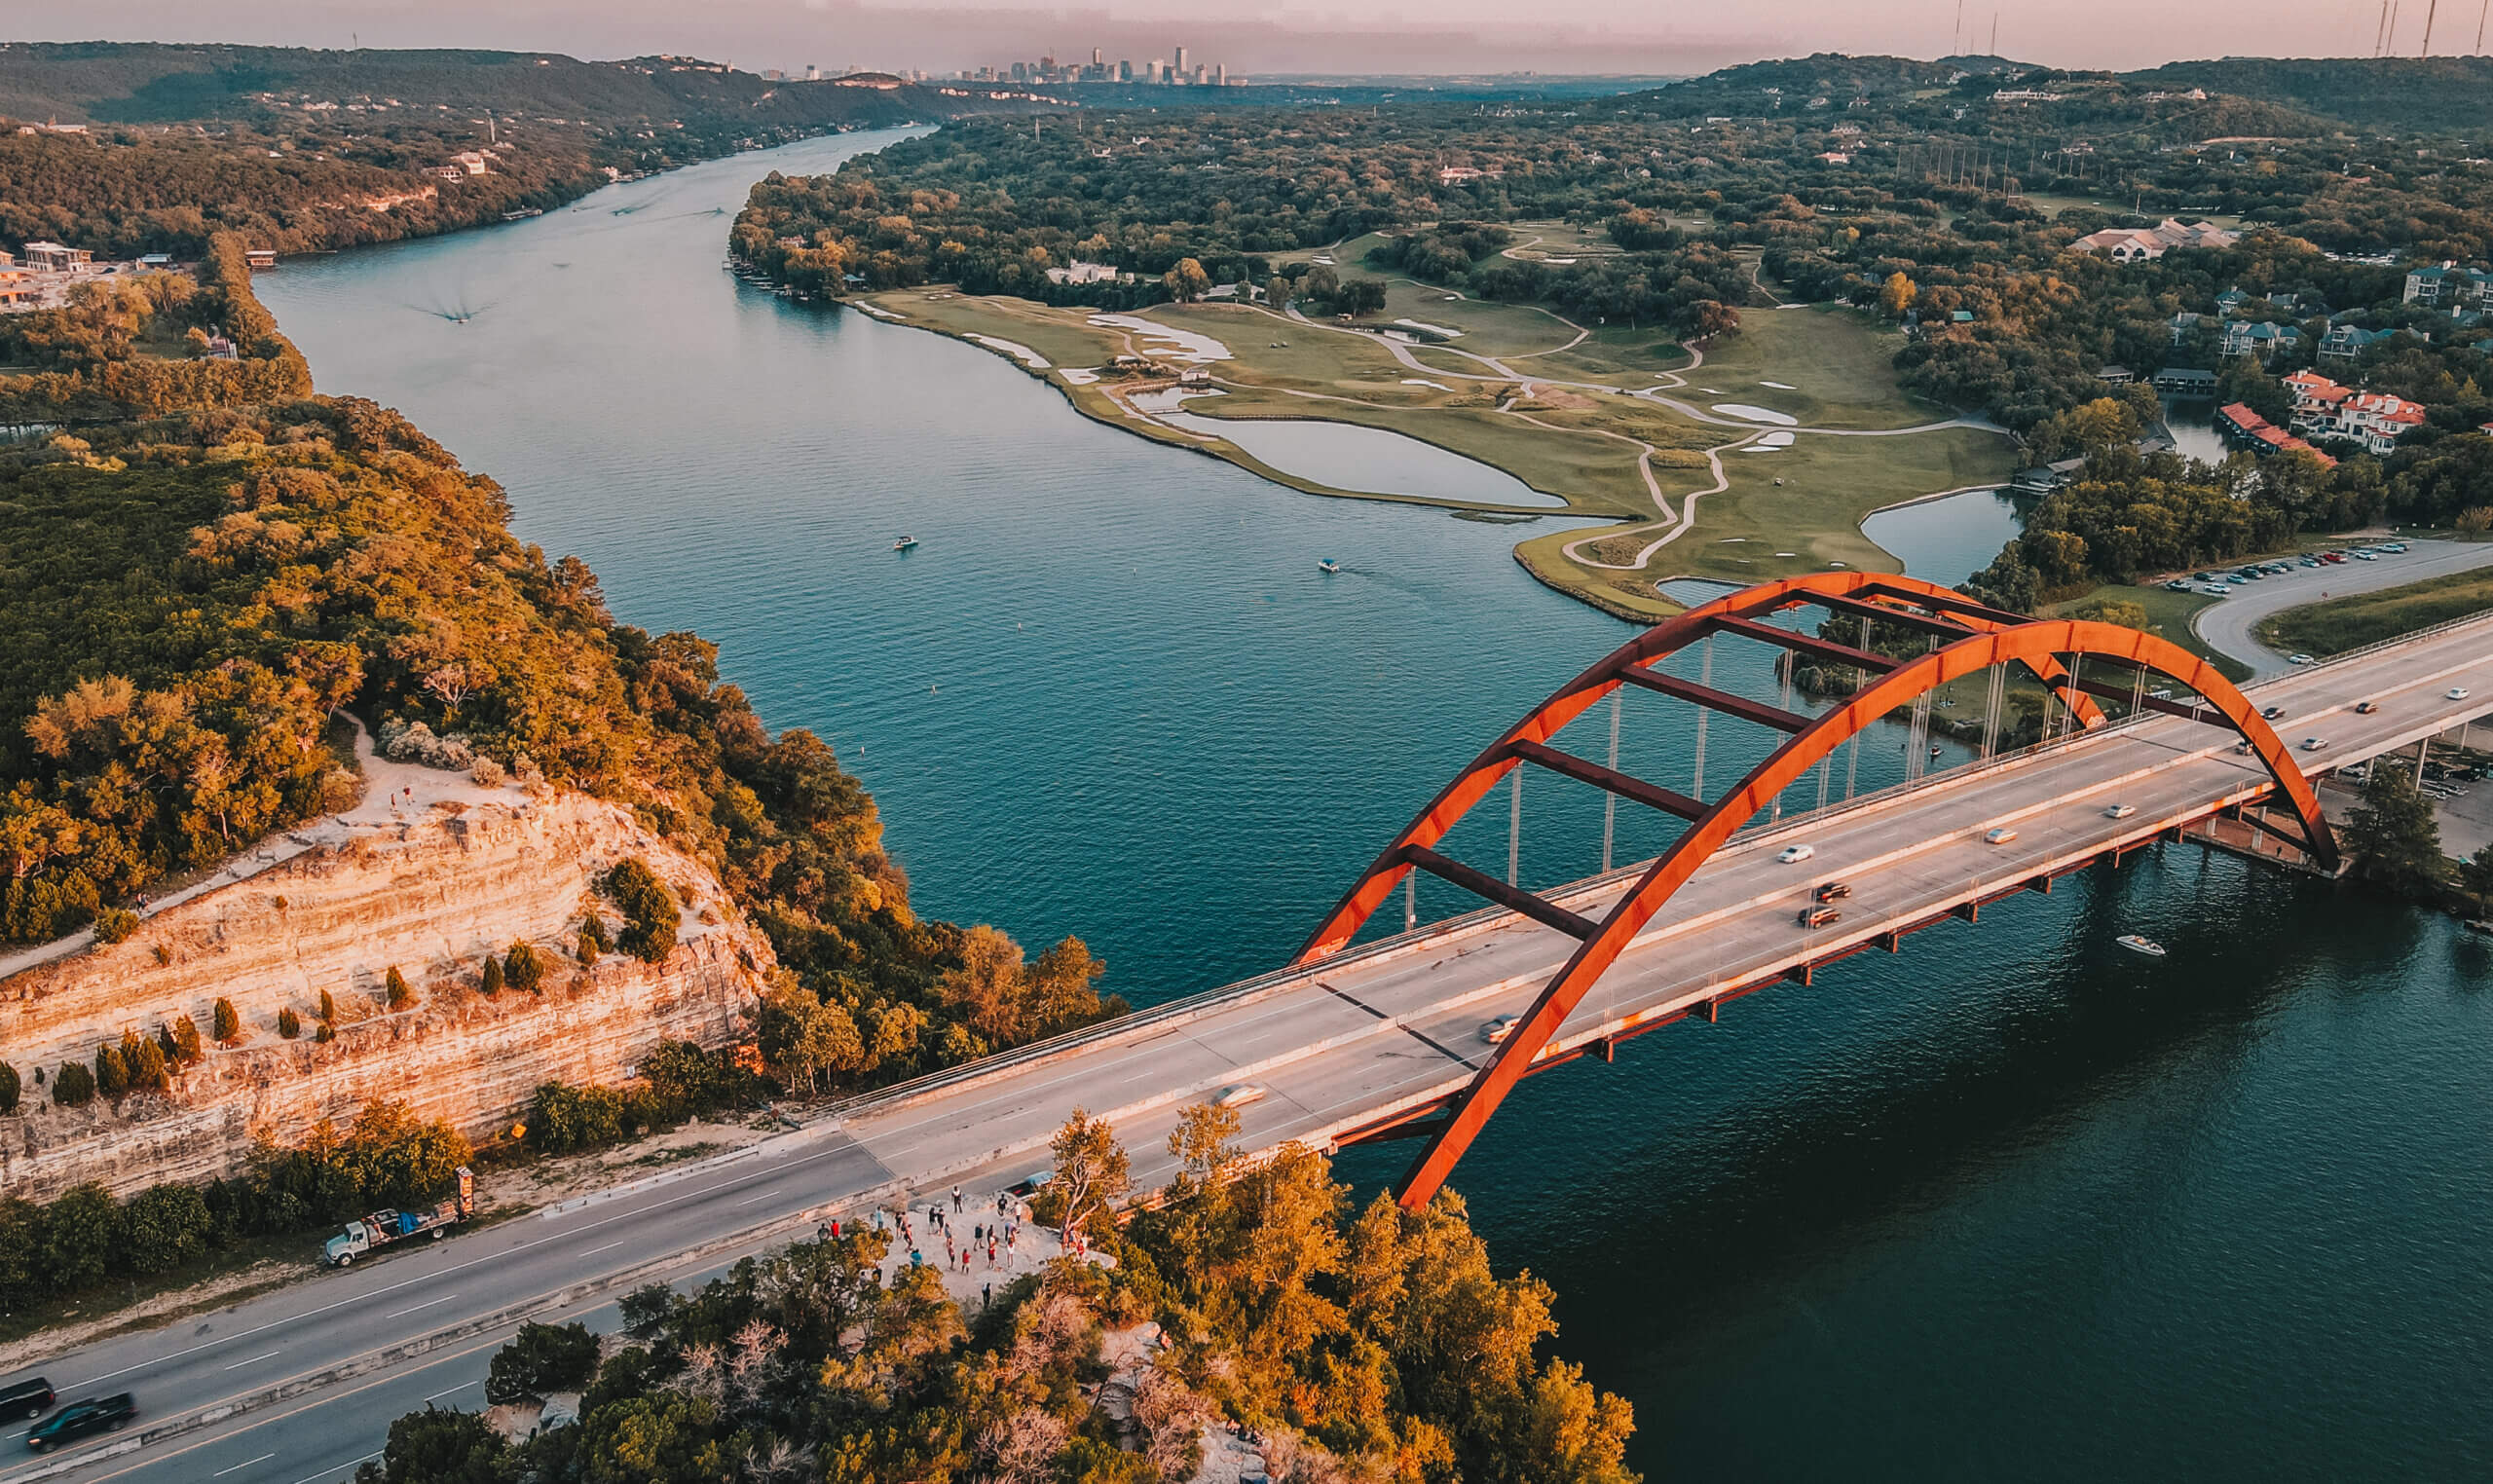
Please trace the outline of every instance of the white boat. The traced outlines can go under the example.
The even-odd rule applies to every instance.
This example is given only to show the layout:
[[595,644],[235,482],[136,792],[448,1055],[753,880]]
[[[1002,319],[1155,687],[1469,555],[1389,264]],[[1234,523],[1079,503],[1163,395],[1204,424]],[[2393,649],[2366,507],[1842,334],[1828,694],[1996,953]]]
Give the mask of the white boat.
[[891,549],[895,551],[905,551],[914,548],[919,542],[915,537],[904,534],[893,541]]
[[1333,559],[1328,558],[1320,560],[1319,567],[1321,572],[1328,574],[1335,574],[1341,570],[1338,562]]
[[2168,950],[2161,945],[2141,935],[2132,934],[2119,937],[2115,941],[2118,946],[2137,953],[2152,957],[2165,957]]

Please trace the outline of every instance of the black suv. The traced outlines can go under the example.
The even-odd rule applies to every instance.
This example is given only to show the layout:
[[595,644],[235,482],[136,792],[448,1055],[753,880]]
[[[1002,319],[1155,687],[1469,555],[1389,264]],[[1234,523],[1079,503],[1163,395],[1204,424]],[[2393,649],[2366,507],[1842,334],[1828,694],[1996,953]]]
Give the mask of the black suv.
[[37,1418],[56,1400],[53,1387],[43,1378],[38,1377],[0,1388],[0,1418]]
[[135,1414],[134,1400],[129,1392],[110,1396],[82,1400],[68,1405],[27,1432],[27,1444],[30,1450],[38,1452],[105,1430],[120,1430]]

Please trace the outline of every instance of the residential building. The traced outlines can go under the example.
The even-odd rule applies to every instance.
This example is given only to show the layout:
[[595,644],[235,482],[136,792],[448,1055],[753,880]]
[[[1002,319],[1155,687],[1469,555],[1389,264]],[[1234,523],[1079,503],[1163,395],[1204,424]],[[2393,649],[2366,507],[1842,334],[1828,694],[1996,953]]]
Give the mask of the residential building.
[[2202,223],[2185,224],[2169,217],[2153,229],[2107,229],[2076,240],[2071,245],[2074,250],[2107,253],[2115,262],[2125,263],[2159,257],[2176,247],[2215,247],[2231,245],[2240,234]]
[[2455,263],[2446,261],[2437,265],[2413,269],[2406,276],[2403,300],[2430,308],[2493,308],[2493,275],[2474,268],[2460,268]]
[[2154,386],[2158,391],[2180,397],[2214,398],[2218,379],[2214,371],[2192,368],[2168,367],[2158,371],[2154,379]]
[[1120,272],[1111,265],[1075,260],[1065,265],[1047,269],[1045,275],[1052,283],[1080,285],[1117,280]]
[[2326,467],[2334,467],[2336,461],[2313,448],[2302,438],[2276,427],[2243,403],[2233,403],[2218,409],[2214,420],[2216,430],[2229,445],[2248,450],[2260,458],[2287,452],[2306,453]]
[[2256,355],[2264,365],[2300,345],[2304,337],[2300,328],[2272,321],[2226,321],[2219,353],[2226,358],[2247,354]]
[[2296,430],[2312,435],[2349,439],[2358,442],[2376,457],[2390,453],[2402,433],[2426,424],[2427,412],[2423,405],[2386,393],[2362,392],[2338,384],[2313,371],[2297,372],[2283,380],[2295,400],[2290,422]]
[[465,175],[481,175],[487,172],[487,160],[481,152],[467,151],[458,153],[451,158],[450,164],[456,166]]
[[2370,345],[2391,338],[2391,331],[2370,331],[2349,324],[2338,324],[2330,327],[2320,339],[2315,350],[2316,357],[2323,360],[2355,361]]
[[69,247],[54,241],[30,241],[24,244],[24,255],[27,269],[39,272],[82,272],[92,266],[92,252],[87,249]]
[[255,270],[275,269],[278,260],[276,250],[268,248],[245,248],[246,267]]
[[2098,370],[2097,379],[2104,384],[2114,386],[2122,386],[2134,384],[2138,379],[2137,373],[2126,366],[2115,364],[2107,364]]
[[2195,312],[2181,312],[2173,315],[2168,322],[2169,334],[2169,345],[2177,347],[2182,345],[2192,332],[2212,317]]
[[34,309],[40,301],[42,290],[33,273],[19,269],[0,269],[0,313],[12,313]]

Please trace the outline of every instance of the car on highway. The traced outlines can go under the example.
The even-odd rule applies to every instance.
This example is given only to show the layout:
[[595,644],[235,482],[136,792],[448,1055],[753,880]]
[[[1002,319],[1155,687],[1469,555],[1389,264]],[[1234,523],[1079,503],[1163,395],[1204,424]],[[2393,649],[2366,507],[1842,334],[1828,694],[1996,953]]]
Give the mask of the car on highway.
[[1814,847],[1805,843],[1797,843],[1786,847],[1776,858],[1779,864],[1795,864],[1811,859],[1815,855]]
[[2472,692],[2464,686],[2452,686],[2444,692],[2446,699],[2461,700],[2468,698]]
[[2378,701],[2366,699],[2356,704],[2354,711],[2360,715],[2369,715],[2377,713],[2380,709]]
[[56,1397],[53,1388],[45,1378],[35,1377],[0,1389],[0,1418],[38,1418],[55,1403]]
[[2003,826],[1993,828],[1986,833],[1983,837],[1986,843],[1996,845],[2008,843],[2018,838],[2018,831],[2012,827]]
[[1815,902],[1822,904],[1848,898],[1852,895],[1852,889],[1847,881],[1832,880],[1820,884],[1813,889],[1812,897]]
[[1226,1108],[1242,1107],[1264,1099],[1268,1094],[1268,1090],[1260,1084],[1244,1083],[1227,1086],[1219,1093],[1214,1100],[1216,1106]]
[[2116,802],[2107,806],[2103,811],[2103,817],[2117,820],[2129,818],[2138,812],[2134,804]]
[[2318,736],[2306,736],[2299,744],[2300,749],[2306,752],[2315,752],[2326,749],[2329,745],[2327,739]]
[[29,1430],[26,1435],[28,1450],[38,1453],[98,1432],[122,1429],[136,1414],[133,1396],[126,1392],[104,1397],[84,1399],[65,1407]]
[[1496,1018],[1482,1023],[1479,1029],[1480,1038],[1486,1043],[1494,1045],[1501,1044],[1510,1036],[1519,1023],[1521,1018],[1509,1015]]
[[1840,909],[1829,906],[1810,906],[1801,909],[1798,914],[1798,922],[1805,928],[1818,928],[1838,922],[1842,915]]
[[2272,721],[2282,718],[2285,714],[2285,709],[2280,705],[2272,704],[2263,708],[2260,714],[2263,719]]
[[2237,755],[2248,755],[2253,752],[2252,744],[2247,740],[2236,743],[2233,750]]
[[2229,586],[2219,583],[2212,582],[2201,586],[2199,590],[2203,595],[2218,598],[2229,597],[2232,590]]

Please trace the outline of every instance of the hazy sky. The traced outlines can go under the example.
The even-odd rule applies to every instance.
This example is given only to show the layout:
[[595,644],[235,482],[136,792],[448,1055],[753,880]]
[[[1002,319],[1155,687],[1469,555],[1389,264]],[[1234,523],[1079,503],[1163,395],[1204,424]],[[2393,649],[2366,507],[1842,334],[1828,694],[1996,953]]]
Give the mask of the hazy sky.
[[[1140,0],[1066,6],[1031,0],[82,0],[43,7],[21,0],[0,32],[19,39],[215,40],[310,46],[463,46],[555,50],[591,58],[672,51],[732,60],[747,68],[861,65],[949,70],[1039,54],[1165,56],[1173,45],[1241,72],[1368,70],[1697,71],[1734,61],[1826,50],[1945,56],[1958,40],[1959,0],[1736,0],[1723,5],[1660,5],[1648,0],[1349,0],[1323,7],[1282,0],[1232,0],[1215,8]],[[1988,50],[1995,19],[2000,52],[2061,65],[2128,67],[2220,55],[2369,56],[2383,12],[2379,0],[1962,0],[1964,49]],[[2437,6],[2434,54],[2474,52],[2487,0],[2400,0],[2398,52],[2413,56],[2423,41],[2425,11]]]

